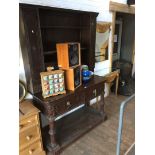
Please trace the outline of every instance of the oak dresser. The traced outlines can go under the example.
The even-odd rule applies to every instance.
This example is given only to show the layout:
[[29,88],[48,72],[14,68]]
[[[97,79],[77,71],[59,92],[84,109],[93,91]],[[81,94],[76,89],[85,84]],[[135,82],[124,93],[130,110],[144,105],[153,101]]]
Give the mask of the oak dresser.
[[[74,91],[66,90],[66,94],[51,97],[44,99],[42,95],[40,72],[44,72],[48,66],[58,67],[56,45],[57,43],[72,42],[76,42],[80,43],[81,61],[81,65],[87,65],[90,70],[94,72],[95,64],[95,52],[96,30],[96,18],[98,14],[97,12],[84,11],[50,7],[46,6],[33,5],[20,3],[19,6],[19,19],[20,41],[21,48],[25,72],[27,87],[28,92],[32,94],[33,98],[33,103],[41,112],[46,121],[42,121],[45,125],[42,126],[42,131],[43,143],[47,152],[51,155],[58,155],[70,144],[105,120],[106,116],[104,109],[104,87],[105,79],[102,77],[94,75],[90,82],[86,86],[82,85]],[[91,107],[90,100],[100,97],[101,100],[97,110]]]

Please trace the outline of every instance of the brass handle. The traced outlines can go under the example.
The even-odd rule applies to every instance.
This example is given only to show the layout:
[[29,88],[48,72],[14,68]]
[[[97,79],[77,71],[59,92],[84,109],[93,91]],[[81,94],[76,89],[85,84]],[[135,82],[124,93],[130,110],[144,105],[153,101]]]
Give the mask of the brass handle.
[[26,121],[29,123],[31,123],[31,120]]
[[96,90],[97,89],[93,90],[94,95],[96,96]]
[[67,101],[67,106],[70,106],[71,105],[69,101]]
[[31,149],[30,151],[29,149],[29,154],[31,154],[35,151]]
[[31,136],[26,136],[26,139],[29,140],[33,137]]

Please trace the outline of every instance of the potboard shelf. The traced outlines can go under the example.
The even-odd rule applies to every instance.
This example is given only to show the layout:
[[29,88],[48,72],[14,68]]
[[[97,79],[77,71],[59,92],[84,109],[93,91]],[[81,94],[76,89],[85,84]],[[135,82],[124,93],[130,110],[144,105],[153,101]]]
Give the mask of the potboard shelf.
[[[104,118],[100,113],[91,107],[87,107],[85,106],[81,108],[65,117],[60,119],[61,120],[56,121],[56,132],[59,133],[56,137],[61,151],[71,143],[73,142],[87,132],[102,122],[103,122]],[[49,144],[49,137],[46,133],[48,133],[49,130],[48,127],[46,127],[44,135],[46,140],[45,144]],[[50,149],[49,147],[47,148]],[[47,145],[49,146],[51,145]]]
[[[50,51],[44,51],[44,55],[49,55],[56,54],[58,52],[56,50],[52,50]],[[81,49],[82,51],[85,50],[89,50],[86,48],[82,47]]]

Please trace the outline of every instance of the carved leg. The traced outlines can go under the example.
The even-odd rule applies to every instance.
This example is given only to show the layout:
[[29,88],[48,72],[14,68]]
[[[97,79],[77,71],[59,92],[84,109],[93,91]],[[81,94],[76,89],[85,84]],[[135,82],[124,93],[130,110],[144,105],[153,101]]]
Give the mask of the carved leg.
[[101,101],[99,107],[100,114],[102,115],[104,120],[108,119],[107,118],[107,117],[104,111],[104,104],[105,106],[104,97],[104,92],[101,92]]
[[100,106],[99,110],[102,115],[104,114],[104,92],[102,92],[101,95],[101,99]]
[[96,108],[98,111],[100,107],[99,104],[99,98],[98,100],[99,96],[97,96],[96,99]]
[[49,125],[49,131],[50,141],[50,145],[49,143],[47,147],[50,152],[49,154],[52,155],[59,155],[60,146],[56,143],[55,134],[56,134],[55,129],[55,124],[54,117],[48,117]]

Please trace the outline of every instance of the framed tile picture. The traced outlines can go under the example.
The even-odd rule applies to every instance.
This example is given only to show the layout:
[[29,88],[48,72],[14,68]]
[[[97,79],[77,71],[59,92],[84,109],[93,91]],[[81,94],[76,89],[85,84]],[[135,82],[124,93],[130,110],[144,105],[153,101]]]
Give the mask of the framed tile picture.
[[66,93],[65,88],[64,73],[64,71],[60,70],[56,70],[52,71],[42,72],[40,73],[41,77],[42,93],[43,97],[46,98],[52,96],[59,95],[57,94],[62,94]]

